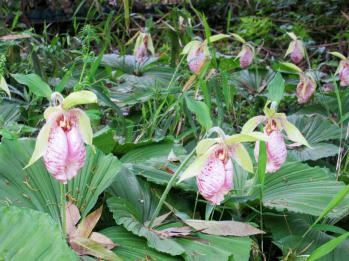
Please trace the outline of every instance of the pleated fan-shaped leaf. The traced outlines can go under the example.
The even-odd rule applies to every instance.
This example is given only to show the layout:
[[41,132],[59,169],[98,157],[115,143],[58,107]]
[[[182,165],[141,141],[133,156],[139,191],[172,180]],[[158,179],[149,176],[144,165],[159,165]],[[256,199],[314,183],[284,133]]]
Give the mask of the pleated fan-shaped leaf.
[[74,261],[78,259],[75,253],[69,248],[62,235],[60,228],[48,214],[28,209],[20,208],[13,206],[0,206],[0,260],[7,260],[20,261],[24,260],[28,261],[43,260],[49,260],[53,261],[57,260]]
[[[60,219],[59,209],[61,195],[60,193],[59,182],[52,178],[45,168],[42,160],[40,160],[30,167],[24,170],[23,169],[28,162],[34,148],[35,142],[30,139],[12,141],[4,140],[0,145],[0,205],[13,205],[30,208],[43,212],[49,213],[58,223]],[[112,182],[118,173],[121,167],[120,161],[115,157],[111,155],[104,155],[101,151],[93,152],[88,146],[86,160],[84,166],[73,180],[69,181],[66,187],[66,194],[67,200],[71,200],[80,210],[83,217],[93,208],[99,196]]]
[[[330,173],[325,169],[317,167],[311,167],[305,164],[299,163],[286,163],[280,170],[275,173],[266,175],[264,186],[264,192],[262,201],[264,206],[281,211],[287,210],[293,212],[302,213],[317,216],[321,214],[328,204],[345,185],[342,182],[336,181],[335,176]],[[349,198],[347,195],[328,215],[330,218],[340,218],[348,212],[349,208]],[[257,187],[252,194],[258,196],[259,189]]]
[[340,139],[341,135],[341,128],[332,123],[327,119],[322,116],[318,115],[309,116],[307,115],[293,115],[288,117],[288,120],[294,124],[301,132],[304,136],[312,148],[310,148],[303,146],[295,148],[289,151],[289,155],[295,159],[301,161],[312,160],[316,160],[336,155],[338,154],[338,146],[328,141]]

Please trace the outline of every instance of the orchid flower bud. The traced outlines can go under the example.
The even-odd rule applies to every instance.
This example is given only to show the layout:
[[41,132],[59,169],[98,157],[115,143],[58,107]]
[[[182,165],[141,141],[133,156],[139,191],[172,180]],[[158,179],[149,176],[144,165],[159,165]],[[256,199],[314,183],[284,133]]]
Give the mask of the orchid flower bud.
[[290,57],[292,61],[293,62],[297,64],[299,63],[303,60],[304,56],[304,51],[303,42],[299,40],[295,40],[297,41],[294,41],[294,47],[291,53]]
[[340,86],[348,86],[349,84],[349,61],[347,59],[340,61],[339,69],[340,67],[338,74],[339,72]]
[[242,48],[242,49],[238,55],[238,56],[240,59],[240,66],[242,69],[246,69],[252,63],[254,55],[253,51],[250,45],[244,44]]
[[149,52],[152,56],[153,55],[155,54],[153,44],[151,37],[152,36],[148,33],[139,33],[139,36],[137,37],[135,46],[134,51],[134,55],[136,59],[136,60],[139,64],[143,64],[149,57]]
[[[267,125],[264,132],[268,137],[268,141],[266,143],[267,163],[266,168],[266,172],[272,173],[278,171],[285,162],[287,157],[287,150],[283,135],[278,129],[276,125],[272,123],[272,125]],[[258,162],[259,152],[259,142],[256,142],[254,153],[256,159]]]
[[187,56],[187,60],[189,68],[193,73],[198,74],[200,73],[208,57],[205,53],[205,46],[203,45],[199,45],[201,46],[196,46],[190,49],[190,50]]
[[40,158],[43,157],[46,168],[51,175],[57,180],[65,184],[75,176],[83,166],[86,158],[86,152],[85,143],[92,146],[92,137],[93,135],[88,116],[81,110],[76,108],[72,109],[73,106],[80,104],[94,103],[98,100],[94,93],[87,91],[79,91],[71,94],[64,99],[59,93],[53,93],[51,101],[54,105],[46,109],[44,114],[46,122],[39,133],[33,154],[28,164],[25,168],[31,165]]
[[228,156],[223,147],[218,147],[208,158],[200,173],[196,178],[198,189],[201,195],[208,201],[215,205],[219,205],[224,199],[224,196],[232,189],[233,185],[233,166],[229,156]]
[[291,54],[290,57],[292,61],[293,62],[297,64],[301,62],[303,59],[305,55],[305,51],[303,41],[299,40],[295,34],[293,33],[288,33],[292,40],[290,43],[285,55],[285,57],[289,54]]
[[309,101],[309,100],[313,94],[316,88],[316,84],[315,80],[310,76],[302,73],[300,75],[300,80],[297,86],[296,90],[296,94],[298,98],[298,102],[301,104],[303,104]]

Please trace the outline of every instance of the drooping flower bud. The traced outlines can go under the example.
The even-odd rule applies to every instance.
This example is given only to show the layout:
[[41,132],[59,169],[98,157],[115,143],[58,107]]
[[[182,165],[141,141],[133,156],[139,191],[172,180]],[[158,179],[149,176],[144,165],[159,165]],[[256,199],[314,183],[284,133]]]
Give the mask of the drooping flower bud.
[[154,56],[155,53],[151,36],[149,33],[145,33],[141,32],[137,37],[134,49],[134,55],[136,59],[136,60],[139,64],[143,64],[150,56],[150,54]]
[[293,62],[297,64],[301,62],[303,60],[304,56],[304,51],[303,42],[299,40],[295,40],[297,41],[294,41],[294,47],[292,52],[291,53],[290,57],[292,61]]
[[349,61],[346,59],[341,61],[339,67],[340,68],[339,71],[340,86],[348,86],[349,84]]
[[254,55],[252,48],[249,45],[245,44],[244,44],[242,48],[242,49],[238,55],[239,58],[240,56],[240,66],[242,69],[246,69],[252,63]]
[[316,88],[316,83],[314,79],[309,75],[306,75],[302,73],[300,75],[300,80],[297,86],[296,90],[296,94],[298,98],[298,102],[301,104],[303,104],[309,101],[309,100],[313,94]]
[[[274,123],[266,125],[264,133],[268,136],[268,140],[266,143],[267,163],[266,168],[266,172],[272,173],[279,170],[286,160],[287,156],[287,150],[283,135],[282,134]],[[255,145],[254,154],[257,162],[258,161],[259,153],[259,140]]]
[[207,59],[207,55],[205,53],[204,46],[202,45],[199,46],[191,48],[187,56],[187,60],[189,68],[193,73],[198,74],[200,73]]
[[198,189],[201,195],[207,200],[213,204],[218,205],[224,200],[224,196],[232,189],[233,185],[233,166],[230,158],[224,150],[223,147],[219,147],[211,154],[202,169],[200,173],[196,178]]

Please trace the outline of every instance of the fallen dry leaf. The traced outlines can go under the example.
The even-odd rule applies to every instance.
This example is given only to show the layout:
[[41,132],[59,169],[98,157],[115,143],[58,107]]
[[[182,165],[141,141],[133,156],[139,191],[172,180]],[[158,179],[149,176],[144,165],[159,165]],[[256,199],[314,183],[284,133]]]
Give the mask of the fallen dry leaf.
[[229,236],[247,236],[259,234],[264,234],[265,232],[245,223],[234,221],[215,221],[193,220],[184,220],[185,223],[195,229],[203,233],[212,235]]

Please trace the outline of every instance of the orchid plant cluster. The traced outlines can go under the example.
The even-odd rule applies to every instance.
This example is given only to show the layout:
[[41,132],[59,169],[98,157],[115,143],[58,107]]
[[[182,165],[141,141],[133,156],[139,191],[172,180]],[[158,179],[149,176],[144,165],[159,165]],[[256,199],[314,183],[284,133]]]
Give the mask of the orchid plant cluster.
[[[234,186],[234,168],[233,164],[238,164],[246,171],[253,173],[253,164],[248,152],[242,144],[242,142],[255,142],[254,156],[257,163],[259,158],[259,145],[260,141],[265,142],[267,158],[266,172],[271,173],[278,171],[286,161],[287,155],[287,147],[284,136],[296,143],[297,146],[304,145],[310,147],[307,141],[296,127],[288,121],[284,113],[277,113],[275,108],[268,108],[269,101],[264,108],[265,115],[257,116],[252,118],[243,126],[241,134],[236,134],[229,136],[225,135],[220,128],[214,127],[210,132],[217,132],[220,138],[207,138],[200,141],[196,148],[196,153],[197,157],[194,161],[183,173],[180,178],[179,182],[192,177],[196,177],[196,181],[199,192],[207,201],[214,205],[218,205],[224,200],[224,196],[230,192]],[[262,125],[263,133],[254,131],[258,125]]]

